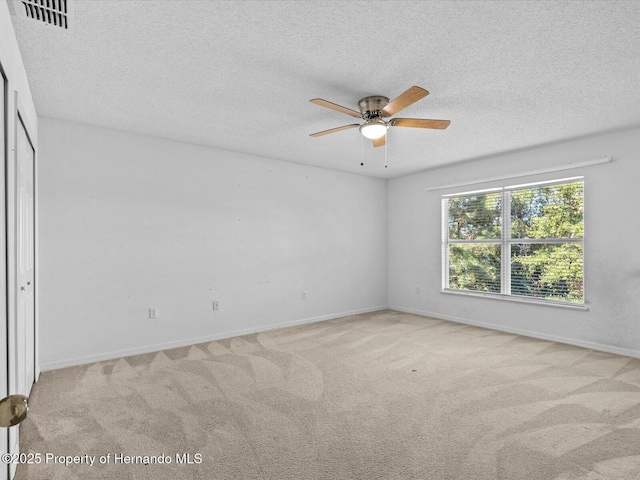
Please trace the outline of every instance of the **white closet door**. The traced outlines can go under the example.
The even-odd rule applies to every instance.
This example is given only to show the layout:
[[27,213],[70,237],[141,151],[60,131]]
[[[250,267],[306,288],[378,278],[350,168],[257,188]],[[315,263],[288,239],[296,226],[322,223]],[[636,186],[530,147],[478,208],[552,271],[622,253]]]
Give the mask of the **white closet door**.
[[[10,394],[20,394],[28,396],[35,379],[35,325],[34,280],[35,266],[34,182],[35,152],[31,143],[28,132],[19,114],[15,126],[15,152],[13,168],[7,173],[15,172],[14,205],[9,205],[9,216],[13,210],[14,256],[10,244],[8,250],[16,284],[8,290],[15,293],[10,300],[15,305],[14,312],[9,321],[9,351],[8,366]],[[19,426],[9,428],[9,453],[19,453]],[[17,464],[10,464],[9,478],[13,478]]]
[[35,153],[24,125],[20,120],[17,126],[16,157],[16,197],[16,254],[17,306],[16,310],[18,355],[17,368],[18,391],[13,393],[18,393],[28,396],[35,378],[35,347],[34,343],[35,333],[34,274],[35,245],[34,232],[34,171]]

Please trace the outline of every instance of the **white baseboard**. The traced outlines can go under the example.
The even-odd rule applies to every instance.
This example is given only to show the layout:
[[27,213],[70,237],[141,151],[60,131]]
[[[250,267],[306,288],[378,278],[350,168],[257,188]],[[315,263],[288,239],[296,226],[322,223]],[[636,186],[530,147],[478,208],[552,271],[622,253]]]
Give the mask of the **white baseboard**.
[[203,343],[244,335],[304,324],[313,323],[336,318],[389,309],[388,304],[379,306],[324,315],[263,326],[223,332],[201,337],[183,339],[171,342],[149,345],[126,349],[117,350],[93,355],[64,359],[40,363],[41,371],[47,371],[124,357],[153,352]]
[[390,305],[388,308],[392,310],[419,315],[436,319],[440,319],[504,332],[521,335],[534,338],[572,345],[594,350],[636,358],[640,358],[640,351],[638,350],[604,344],[542,333],[500,325],[466,319],[449,315]]

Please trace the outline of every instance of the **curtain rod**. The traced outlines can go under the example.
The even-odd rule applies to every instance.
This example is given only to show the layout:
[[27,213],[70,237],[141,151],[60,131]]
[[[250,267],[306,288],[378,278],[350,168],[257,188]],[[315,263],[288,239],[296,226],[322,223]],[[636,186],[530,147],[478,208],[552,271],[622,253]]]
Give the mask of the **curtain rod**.
[[612,156],[604,156],[604,157],[593,160],[567,164],[535,170],[530,170],[526,172],[510,174],[463,182],[444,185],[433,187],[427,187],[425,191],[431,191],[464,186],[489,182],[499,180],[503,180],[539,174],[566,170],[603,164],[610,163],[612,162]]

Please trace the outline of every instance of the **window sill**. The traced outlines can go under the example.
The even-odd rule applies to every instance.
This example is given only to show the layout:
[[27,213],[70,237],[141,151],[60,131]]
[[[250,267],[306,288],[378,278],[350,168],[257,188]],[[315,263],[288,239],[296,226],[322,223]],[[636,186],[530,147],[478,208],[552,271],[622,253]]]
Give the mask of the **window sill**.
[[446,294],[485,298],[495,300],[499,300],[520,303],[532,304],[544,306],[565,308],[577,310],[588,311],[589,307],[585,304],[578,304],[574,303],[537,299],[532,298],[500,294],[492,293],[468,291],[461,291],[449,289],[444,289],[439,292]]

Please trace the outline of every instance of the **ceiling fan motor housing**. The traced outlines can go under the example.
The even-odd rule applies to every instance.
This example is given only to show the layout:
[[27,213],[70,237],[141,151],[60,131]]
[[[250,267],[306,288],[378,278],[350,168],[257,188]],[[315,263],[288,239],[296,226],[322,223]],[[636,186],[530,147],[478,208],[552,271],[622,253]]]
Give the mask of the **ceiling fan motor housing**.
[[381,111],[389,102],[389,98],[384,96],[375,95],[362,98],[358,103],[363,119],[367,120],[368,119],[383,116]]

